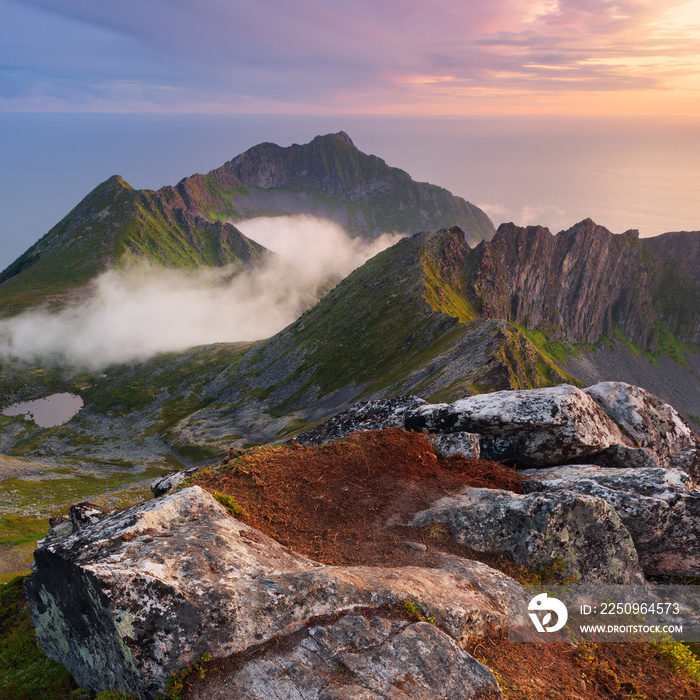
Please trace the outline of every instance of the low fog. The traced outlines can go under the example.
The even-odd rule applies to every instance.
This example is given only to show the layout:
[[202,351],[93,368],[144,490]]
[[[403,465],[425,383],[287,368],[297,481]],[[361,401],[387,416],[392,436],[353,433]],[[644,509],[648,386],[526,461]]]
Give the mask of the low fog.
[[52,360],[99,370],[114,363],[144,360],[160,352],[179,351],[198,345],[220,342],[250,341],[269,337],[293,321],[318,298],[321,289],[328,290],[330,281],[336,283],[375,254],[395,243],[401,236],[397,234],[386,234],[369,243],[349,237],[341,227],[329,221],[306,216],[255,219],[236,224],[245,234],[276,253],[263,268],[233,275],[233,268],[200,268],[195,271],[184,271],[140,265],[121,272],[107,271],[94,280],[94,291],[88,300],[53,313],[45,310],[30,311],[0,322],[0,356],[30,361]]

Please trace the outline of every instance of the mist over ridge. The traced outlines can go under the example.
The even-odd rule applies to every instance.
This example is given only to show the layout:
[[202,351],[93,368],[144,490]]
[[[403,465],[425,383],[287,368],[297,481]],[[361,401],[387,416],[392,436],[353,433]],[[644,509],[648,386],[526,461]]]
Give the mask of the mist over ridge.
[[145,360],[159,352],[180,351],[194,346],[222,342],[252,341],[267,338],[291,323],[333,285],[367,260],[400,239],[402,234],[385,234],[370,242],[351,237],[337,224],[306,215],[261,218],[238,223],[238,227],[277,255],[271,256],[257,269],[240,272],[234,266],[202,267],[192,270],[165,268],[144,262],[134,263],[122,270],[109,269],[92,280],[90,298],[55,312],[44,308],[26,311],[12,318],[0,321],[0,357],[34,361],[51,360],[92,369],[101,369],[111,364]]

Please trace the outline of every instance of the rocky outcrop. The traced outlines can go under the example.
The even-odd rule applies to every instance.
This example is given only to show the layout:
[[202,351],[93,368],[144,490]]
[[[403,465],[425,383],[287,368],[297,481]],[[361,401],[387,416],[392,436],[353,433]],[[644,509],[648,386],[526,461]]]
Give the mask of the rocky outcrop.
[[446,456],[453,454],[503,461],[522,467],[546,467],[573,461],[594,463],[600,466],[643,469],[659,467],[680,468],[696,479],[700,470],[700,439],[675,409],[642,388],[619,382],[603,382],[582,390],[567,384],[542,389],[495,392],[468,397],[449,404],[429,404],[414,396],[360,402],[296,438],[299,442],[318,444],[334,440],[358,430],[370,430],[399,425],[411,430],[427,432],[437,452]]
[[572,580],[582,583],[605,583],[620,584],[643,583],[643,577],[632,540],[612,507],[602,499],[564,491],[519,495],[505,490],[467,488],[460,493],[440,499],[433,506],[417,515],[409,524],[414,527],[437,523],[447,525],[453,538],[473,551],[491,554],[508,554],[519,567],[549,570],[555,565]]
[[154,480],[150,487],[154,497],[158,498],[167,494],[174,493],[178,488],[181,483],[198,472],[201,467],[190,468],[168,473],[161,477]]
[[457,456],[462,456],[467,458],[478,459],[481,457],[481,437],[479,434],[462,431],[445,434],[430,434],[426,435],[426,439],[431,443],[436,454],[444,457]]
[[520,466],[540,466],[559,463],[574,458],[598,453],[612,445],[626,442],[619,430],[590,397],[575,387],[568,385],[525,391],[504,391],[468,397],[448,405],[440,404],[422,406],[406,414],[405,427],[410,430],[425,430],[436,433],[447,433],[465,431],[482,434],[482,456],[487,459],[516,463]]
[[[658,466],[683,469],[696,479],[700,478],[700,439],[674,408],[642,388],[619,382],[601,382],[584,390],[618,426],[636,448],[638,454],[628,452],[629,466]],[[624,463],[622,456],[614,455],[604,466]]]
[[[318,617],[403,606],[407,600],[433,619],[440,629],[458,643],[493,626],[503,626],[508,604],[470,584],[469,576],[455,574],[454,562],[442,569],[345,567],[323,566],[295,553],[229,515],[210,495],[195,486],[107,517],[64,538],[45,540],[35,554],[35,572],[25,586],[38,638],[46,653],[69,669],[79,683],[97,690],[115,688],[147,698],[163,687],[167,674],[208,652],[215,657],[226,657],[302,630]],[[426,632],[407,629],[385,648],[385,658],[401,655]],[[480,578],[483,565],[471,566],[471,579]],[[495,573],[481,581],[482,590],[501,575]],[[441,650],[429,663],[441,664]],[[470,570],[470,562],[463,562],[462,571]],[[441,643],[446,654],[455,650]]]
[[85,501],[71,506],[69,510],[69,517],[73,531],[76,531],[101,520],[108,515],[109,511],[95,504]]
[[405,414],[410,410],[428,403],[414,395],[389,399],[379,399],[359,402],[354,404],[348,409],[333,416],[312,430],[297,435],[294,440],[302,444],[313,444],[318,445],[339,439],[359,430],[373,430],[397,426],[403,426]]
[[632,537],[642,567],[646,575],[683,577],[700,575],[700,492],[687,473],[676,469],[612,469],[589,465],[571,465],[546,469],[528,470],[521,473],[528,479],[524,483],[525,490],[530,492],[567,493],[572,491],[602,499],[613,507]]
[[420,622],[411,624],[404,620],[388,619],[377,616],[348,615],[331,624],[314,626],[305,631],[293,647],[284,651],[272,650],[202,683],[190,697],[194,700],[268,700],[272,698],[304,698],[310,700],[382,700],[389,697],[398,700],[442,700],[503,698],[491,672],[462,649],[447,635],[431,624]]

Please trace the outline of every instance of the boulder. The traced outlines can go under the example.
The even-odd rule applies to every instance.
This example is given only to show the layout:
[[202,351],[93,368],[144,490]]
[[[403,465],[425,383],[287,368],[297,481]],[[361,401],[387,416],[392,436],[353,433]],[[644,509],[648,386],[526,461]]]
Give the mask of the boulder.
[[[460,644],[470,636],[504,624],[508,603],[482,591],[453,569],[342,567],[324,566],[294,552],[233,517],[207,493],[195,486],[155,499],[107,517],[64,538],[44,540],[35,553],[35,573],[25,582],[31,612],[39,642],[47,654],[66,667],[79,684],[96,690],[117,689],[149,699],[163,688],[167,675],[208,652],[214,657],[227,657],[303,630],[309,622],[325,616],[403,605],[408,599],[434,619],[438,627]],[[479,568],[463,565],[479,578]]]
[[73,532],[73,523],[63,514],[56,516],[49,517],[49,531],[47,537],[61,537],[69,535]]
[[431,443],[436,454],[444,457],[455,456],[462,456],[468,458],[479,459],[481,455],[481,436],[477,434],[460,431],[459,432],[443,434],[430,434],[426,435],[427,440]]
[[337,440],[359,430],[375,430],[390,427],[403,426],[405,413],[422,405],[427,405],[423,399],[411,395],[385,399],[375,399],[356,403],[346,410],[338,413],[311,430],[297,436],[293,439],[301,444],[311,444],[318,445]]
[[570,465],[546,469],[527,470],[520,473],[526,478],[522,485],[527,492],[543,491],[550,493],[563,489],[593,496],[604,500],[614,508],[632,537],[642,568],[647,575],[664,576],[700,576],[700,492],[685,471],[655,468],[641,469],[620,469],[602,468],[591,465]]
[[198,466],[168,473],[163,476],[158,478],[151,484],[150,488],[155,498],[159,498],[162,496],[173,493],[177,490],[179,486],[184,480],[200,471],[201,467],[196,467]]
[[408,525],[421,527],[435,522],[447,525],[454,539],[474,551],[482,553],[510,555],[516,565],[529,569],[562,567],[566,575],[581,583],[609,583],[618,584],[643,583],[643,578],[632,539],[612,507],[602,499],[569,491],[561,491],[520,495],[498,489],[465,488],[462,492],[440,499],[430,508],[416,515]]
[[659,466],[683,469],[695,479],[700,479],[700,440],[683,418],[674,408],[643,388],[621,382],[601,382],[584,390],[619,427],[635,447],[650,451],[658,460]]
[[564,384],[556,387],[519,391],[502,391],[465,398],[450,404],[429,404],[410,410],[406,415],[404,425],[405,429],[444,433],[465,431],[482,434],[481,458],[514,463],[520,466],[547,466],[598,453],[613,445],[627,443],[619,429],[592,398],[576,387]]
[[310,627],[299,636],[292,647],[281,650],[276,646],[243,663],[232,663],[231,668],[206,678],[190,696],[190,700],[267,700],[271,698],[295,700],[382,700],[386,698],[412,700],[459,700],[497,698],[503,697],[492,673],[461,648],[446,634],[431,624],[376,616],[349,614],[331,623]]
[[90,502],[85,501],[71,506],[69,510],[69,517],[72,527],[72,531],[75,531],[99,521],[106,517],[110,511]]

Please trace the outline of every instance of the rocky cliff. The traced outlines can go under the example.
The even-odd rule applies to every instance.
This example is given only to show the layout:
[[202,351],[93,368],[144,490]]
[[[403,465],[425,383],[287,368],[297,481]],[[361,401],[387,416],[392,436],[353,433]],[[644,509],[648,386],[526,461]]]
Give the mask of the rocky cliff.
[[544,331],[554,338],[573,343],[595,343],[603,337],[612,338],[618,328],[629,341],[644,349],[659,350],[669,332],[683,341],[699,344],[700,340],[700,232],[671,234],[641,240],[635,230],[616,235],[588,219],[567,230],[554,235],[542,227],[519,228],[511,224],[502,224],[492,241],[483,243],[469,253],[468,291],[482,315],[495,318],[506,318],[528,327]]

